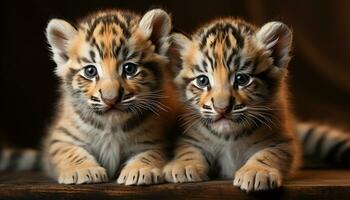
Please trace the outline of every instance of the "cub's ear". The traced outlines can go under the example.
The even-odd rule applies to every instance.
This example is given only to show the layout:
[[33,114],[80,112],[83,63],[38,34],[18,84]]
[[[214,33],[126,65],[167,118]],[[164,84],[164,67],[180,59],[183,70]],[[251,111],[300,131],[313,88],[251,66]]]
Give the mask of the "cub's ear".
[[288,64],[290,59],[290,55],[292,40],[292,32],[289,28],[288,26],[283,23],[279,22],[269,22],[261,27],[261,28],[257,33],[257,38],[262,44],[267,49],[271,51],[271,56],[273,60],[274,65],[280,68],[285,68]]
[[192,41],[190,38],[183,34],[179,33],[175,33],[171,35],[172,42],[176,48],[178,48],[180,52],[183,52],[191,45]]
[[64,64],[68,61],[68,54],[67,54],[69,44],[76,35],[77,31],[72,25],[67,22],[63,20],[57,19],[52,19],[48,24],[47,28],[46,29],[46,35],[48,42],[51,47],[51,50],[53,54],[53,59],[56,63],[58,67]]
[[190,38],[189,38],[183,34],[179,33],[172,33],[170,37],[170,45],[168,53],[168,55],[167,55],[170,61],[170,64],[172,68],[172,71],[177,75],[182,68],[182,60],[185,52],[192,42]]
[[140,29],[143,33],[146,38],[151,40],[152,42],[156,47],[156,51],[161,54],[163,54],[166,52],[169,45],[167,41],[167,37],[168,37],[172,27],[171,18],[168,13],[161,9],[154,9],[149,11],[142,17],[142,18],[139,23],[139,27]]

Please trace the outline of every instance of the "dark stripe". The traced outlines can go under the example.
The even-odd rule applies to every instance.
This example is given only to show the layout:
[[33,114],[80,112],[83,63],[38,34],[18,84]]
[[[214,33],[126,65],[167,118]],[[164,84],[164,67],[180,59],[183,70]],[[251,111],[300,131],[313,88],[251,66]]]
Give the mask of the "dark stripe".
[[239,32],[237,29],[231,28],[233,29],[231,29],[234,36],[236,40],[237,46],[241,49],[243,49],[244,45],[244,38]]
[[[75,112],[79,117],[82,121],[92,126],[97,129],[102,130],[104,130],[104,124],[101,123],[94,119],[95,118],[97,117],[91,112],[90,112],[87,117],[87,114],[83,114],[80,110],[76,109],[78,108],[78,105],[74,105],[73,107],[75,111]],[[91,108],[87,108],[85,109],[89,109]],[[95,114],[99,114],[97,113],[95,112]]]
[[97,25],[102,24],[103,26],[101,27],[104,27],[109,24],[113,24],[111,23],[118,25],[122,30],[125,37],[129,38],[130,36],[130,32],[127,28],[127,24],[123,23],[117,16],[118,15],[110,14],[109,15],[99,16],[96,18],[90,18],[89,21],[87,21],[90,26],[88,30],[87,29],[86,40],[89,41],[90,41],[97,26]]
[[91,63],[92,61],[85,57],[81,57],[83,58],[80,58],[80,60],[86,63]]
[[134,95],[134,93],[127,93],[129,94],[125,94],[123,97],[123,100],[126,100],[133,97]]
[[56,140],[52,140],[50,143],[50,145],[53,145],[57,143],[64,143],[76,146],[76,145],[71,142],[59,140],[55,139]]
[[208,122],[203,119],[201,119],[200,122],[208,131],[208,132],[214,136],[218,137],[216,138],[227,140],[231,138],[217,132],[216,130],[212,129],[210,125],[208,124],[211,123],[211,122],[212,121]]
[[202,154],[202,156],[206,159],[206,163],[207,162],[209,166],[212,166],[213,162],[211,160],[215,161],[214,160],[214,157],[209,154],[203,147],[195,143],[193,143],[189,141],[186,142],[190,144],[189,145],[200,150]]
[[119,57],[120,49],[121,51],[121,46],[116,46],[118,47],[112,48],[114,49],[113,51],[113,55],[116,59],[117,58]]
[[271,165],[267,163],[262,159],[257,159],[256,161],[260,163],[269,167],[271,167]]
[[[155,160],[157,160],[161,159],[162,156],[158,153],[160,152],[154,153],[156,152],[153,152],[148,155]],[[157,154],[159,157],[155,156],[153,153]]]
[[254,142],[253,145],[255,145],[266,141],[274,138],[276,136],[273,134],[269,134],[269,135],[265,137],[260,140]]
[[203,107],[203,109],[211,110],[211,107],[207,105],[204,104]]
[[76,162],[74,161],[80,158],[80,155],[79,154],[75,154],[75,152],[74,152],[68,156],[67,159],[70,159],[72,163]]
[[202,67],[204,68],[205,72],[208,72],[207,69],[208,64],[207,63],[203,58],[202,63]]
[[139,56],[139,53],[138,52],[134,52],[126,58],[126,60],[130,60]]
[[240,60],[241,60],[240,56],[237,55],[234,59],[234,65],[236,68],[236,69],[240,70]]
[[100,99],[98,97],[92,96],[91,96],[90,100],[91,98],[91,100],[96,102],[100,102]]
[[185,140],[193,141],[198,143],[202,143],[202,142],[188,134],[182,134],[181,137]]
[[199,92],[204,90],[204,89],[197,86],[193,84],[190,86],[192,87],[190,88],[196,92],[191,91],[193,92],[191,93],[196,93],[197,90]]
[[69,58],[68,55],[62,52],[58,55],[65,61],[68,61]]
[[191,82],[197,78],[195,77],[190,78],[184,77],[182,79],[184,83],[184,86],[186,86]]
[[[258,129],[261,127],[262,123],[261,121],[256,121],[256,123],[255,121],[251,127],[248,127],[236,132],[234,136],[233,140],[236,141],[240,139],[245,137],[249,137],[252,134]],[[238,118],[235,120],[243,120],[239,118]]]
[[67,82],[65,82],[69,85],[70,85],[75,74],[78,73],[79,70],[73,69],[74,68],[69,68],[69,71],[67,75],[66,74],[66,78]]
[[195,154],[196,153],[190,150],[188,151],[186,151],[178,155],[176,155],[175,159],[178,159],[187,155],[191,154]]
[[260,79],[267,88],[266,93],[262,93],[258,91],[252,94],[259,94],[264,97],[268,97],[273,98],[275,93],[277,93],[277,89],[279,88],[279,82],[277,78],[270,76],[271,68],[268,69],[258,74],[254,75],[252,75],[256,78]]
[[228,64],[226,64],[230,69],[231,66],[232,60],[234,56],[235,54],[236,56],[236,52],[232,52],[229,56],[226,63]]
[[16,151],[12,151],[10,156],[9,158],[9,162],[6,169],[11,171],[15,171],[18,167],[18,162],[22,156],[23,152],[15,150]]
[[59,127],[58,129],[57,127],[57,130],[63,133],[67,136],[73,139],[74,140],[86,145],[86,142],[72,134],[69,130],[63,127]]
[[322,150],[323,145],[325,140],[326,140],[326,136],[327,132],[324,132],[317,140],[314,147],[314,153],[313,153],[315,157],[320,157]]
[[[80,76],[78,77],[82,79],[78,79],[78,85],[80,89],[82,89],[87,86],[91,81],[92,83],[92,80],[88,79],[82,75],[78,75]],[[84,83],[81,82],[84,80]]]
[[283,149],[280,147],[275,147],[274,149],[278,150],[280,152],[285,155],[287,159],[291,159],[293,157],[290,151],[289,153],[287,150]]
[[152,163],[150,160],[144,157],[141,158],[141,162],[142,162],[146,164],[151,165]]
[[208,53],[206,56],[208,59],[210,63],[212,70],[214,70],[215,66],[215,60],[214,62],[213,58],[210,57]]
[[[122,130],[125,132],[129,132],[138,127],[149,117],[152,111],[148,110],[144,110],[140,113],[134,113],[134,116],[133,116],[125,122],[124,123],[122,126]],[[112,131],[115,132],[118,127],[112,127]]]
[[348,139],[343,139],[345,140],[342,140],[338,142],[334,145],[331,148],[328,152],[326,156],[325,157],[326,160],[330,162],[336,162],[337,154],[339,154],[339,152],[342,148],[348,141]]
[[65,147],[67,148],[62,149],[62,147],[60,148],[55,148],[57,149],[50,153],[51,158],[52,157],[55,157],[60,151],[62,155],[63,154],[71,150],[71,148],[69,147]]
[[302,144],[305,148],[309,140],[312,136],[313,133],[315,129],[313,126],[312,128],[308,128],[310,129],[306,132],[304,137],[302,141]]
[[142,63],[143,66],[148,69],[152,72],[155,78],[155,83],[156,81],[155,86],[156,84],[157,88],[151,88],[154,89],[159,89],[161,84],[162,84],[163,76],[162,69],[161,71],[161,66],[159,66],[159,63],[155,62],[153,62],[149,61],[151,62]]
[[87,158],[85,155],[84,157],[80,158],[73,163],[77,165],[84,163],[83,162],[87,160]]
[[90,50],[89,52],[90,58],[92,61],[93,62],[95,63],[96,61],[95,60],[95,56],[96,56],[94,51]]
[[127,57],[129,50],[124,46],[122,51],[122,55],[124,59]]

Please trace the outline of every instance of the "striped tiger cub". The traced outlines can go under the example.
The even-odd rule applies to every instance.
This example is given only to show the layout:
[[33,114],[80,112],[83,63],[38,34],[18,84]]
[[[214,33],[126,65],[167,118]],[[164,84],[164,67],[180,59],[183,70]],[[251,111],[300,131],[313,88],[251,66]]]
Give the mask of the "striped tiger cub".
[[[177,73],[175,81],[182,99],[185,105],[181,119],[184,131],[177,141],[173,159],[162,169],[167,182],[192,182],[206,180],[210,177],[233,178],[233,184],[243,190],[248,191],[255,191],[271,189],[281,186],[283,180],[292,175],[300,165],[301,153],[298,137],[295,133],[297,130],[296,123],[291,113],[288,102],[287,70],[292,42],[292,32],[286,25],[280,22],[270,22],[258,28],[242,20],[231,18],[224,18],[212,22],[201,27],[190,37],[174,32],[172,39],[174,48],[181,60],[180,66],[176,69]],[[349,154],[350,138],[340,131],[343,138],[339,141],[318,147],[327,147],[337,153],[344,152],[346,148]],[[313,136],[320,132],[313,129],[311,124],[304,124],[297,129],[301,132],[310,132],[302,138]]]
[[57,179],[59,183],[66,184],[98,183],[107,181],[116,175],[118,184],[133,185],[141,185],[154,184],[162,182],[161,170],[166,160],[167,133],[175,119],[174,114],[176,106],[172,83],[167,65],[169,61],[165,55],[168,47],[166,42],[172,27],[170,17],[164,10],[154,9],[141,16],[130,12],[119,10],[101,11],[88,16],[74,26],[64,20],[52,19],[49,23],[46,30],[47,38],[53,54],[53,58],[57,66],[55,72],[61,81],[61,95],[56,118],[49,129],[48,134],[44,142],[43,154],[44,166],[46,172]]

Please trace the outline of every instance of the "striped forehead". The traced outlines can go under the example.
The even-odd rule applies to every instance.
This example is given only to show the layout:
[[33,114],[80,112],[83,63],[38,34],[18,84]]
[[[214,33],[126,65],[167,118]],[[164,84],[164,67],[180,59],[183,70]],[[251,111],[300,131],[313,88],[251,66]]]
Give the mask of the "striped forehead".
[[91,54],[95,54],[95,50],[97,51],[98,55],[101,59],[108,58],[117,58],[120,54],[124,57],[127,57],[128,51],[126,43],[129,38],[136,27],[136,21],[140,18],[136,17],[127,15],[122,15],[117,13],[112,15],[106,15],[98,16],[89,20],[82,24],[82,29],[84,33],[86,42],[89,44],[92,49],[90,50],[90,57],[95,57]]
[[230,71],[234,71],[242,65],[242,53],[243,49],[247,46],[246,42],[246,38],[251,36],[254,31],[251,27],[239,24],[227,23],[220,22],[222,23],[216,23],[208,27],[199,30],[194,37],[198,45],[199,54],[202,60],[198,63],[201,63],[196,67],[204,71],[214,71],[220,68],[225,68]]

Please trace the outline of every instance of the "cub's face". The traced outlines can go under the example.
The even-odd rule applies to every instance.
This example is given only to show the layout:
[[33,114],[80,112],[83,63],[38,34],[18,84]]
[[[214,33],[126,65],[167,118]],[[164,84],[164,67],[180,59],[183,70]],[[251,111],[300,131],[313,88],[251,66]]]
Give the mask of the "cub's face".
[[76,29],[65,21],[55,19],[50,21],[47,30],[47,36],[52,49],[57,66],[56,73],[63,81],[64,87],[72,97],[76,108],[85,107],[99,115],[115,115],[119,116],[144,113],[146,111],[156,111],[160,106],[158,102],[162,97],[162,90],[163,70],[166,60],[162,55],[163,47],[162,42],[169,35],[171,24],[169,16],[163,10],[151,10],[141,18],[137,15],[128,12],[118,11],[111,11],[95,14],[83,20]]
[[189,106],[192,118],[217,134],[230,134],[248,127],[252,127],[271,123],[271,112],[275,111],[273,104],[277,97],[281,81],[285,74],[285,69],[289,60],[289,52],[291,40],[291,33],[287,26],[278,22],[272,22],[259,29],[239,20],[227,19],[214,22],[207,26],[202,28],[189,39],[182,35],[174,34],[175,44],[179,47],[182,61],[181,69],[175,81],[183,93],[183,97]]

